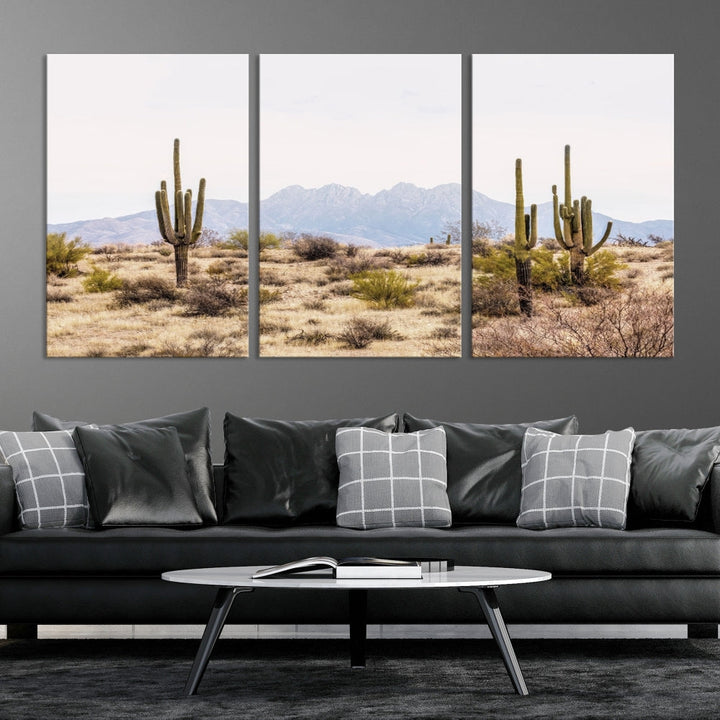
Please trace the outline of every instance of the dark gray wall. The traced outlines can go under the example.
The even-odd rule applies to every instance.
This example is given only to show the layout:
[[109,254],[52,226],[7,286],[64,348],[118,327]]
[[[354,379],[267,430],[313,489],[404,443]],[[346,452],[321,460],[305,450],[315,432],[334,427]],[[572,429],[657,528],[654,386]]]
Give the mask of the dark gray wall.
[[[377,414],[404,408],[418,415],[492,422],[510,422],[577,413],[586,432],[633,424],[636,428],[715,425],[720,421],[716,400],[720,334],[716,317],[720,305],[718,207],[720,62],[717,49],[717,2],[643,0],[113,0],[0,0],[0,321],[0,429],[27,429],[33,408],[64,416],[119,422],[208,405],[213,413],[214,454],[221,458],[221,417],[226,408],[245,415],[298,418]],[[45,54],[53,52],[268,52],[599,52],[655,52],[676,54],[676,212],[678,247],[676,258],[676,358],[667,360],[473,359],[234,359],[46,359],[45,354],[44,287],[45,187]],[[563,103],[562,78],[557,78],[558,103]],[[469,179],[470,165],[465,162],[464,179]]]

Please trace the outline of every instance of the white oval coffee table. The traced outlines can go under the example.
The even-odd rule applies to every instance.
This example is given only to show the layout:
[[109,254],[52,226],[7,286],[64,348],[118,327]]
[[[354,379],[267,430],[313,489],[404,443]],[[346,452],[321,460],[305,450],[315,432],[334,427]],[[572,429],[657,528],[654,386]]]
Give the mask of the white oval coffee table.
[[518,694],[527,695],[528,691],[494,592],[496,587],[546,581],[551,579],[551,573],[536,570],[490,567],[460,566],[451,571],[438,573],[425,573],[421,579],[335,579],[322,572],[254,579],[252,575],[260,568],[254,566],[203,568],[164,572],[161,578],[166,581],[219,587],[218,593],[185,687],[188,696],[196,693],[216,642],[222,630],[236,595],[263,589],[307,589],[349,592],[351,667],[364,667],[365,661],[367,592],[378,589],[405,590],[428,590],[442,588],[453,588],[473,594],[479,603],[486,621],[499,648],[508,673]]

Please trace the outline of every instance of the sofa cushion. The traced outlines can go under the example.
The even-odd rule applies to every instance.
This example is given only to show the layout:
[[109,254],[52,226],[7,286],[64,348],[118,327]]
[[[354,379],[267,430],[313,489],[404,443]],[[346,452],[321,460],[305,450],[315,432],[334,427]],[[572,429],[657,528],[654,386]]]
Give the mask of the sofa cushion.
[[630,468],[635,432],[631,427],[620,431],[609,431],[599,435],[562,435],[530,427],[526,432],[522,450],[522,464],[523,480],[520,513],[517,520],[518,527],[540,530],[556,527],[606,527],[622,530],[626,527],[627,506],[630,484]]
[[[188,478],[192,486],[198,511],[204,522],[209,523],[218,522],[215,507],[215,495],[210,452],[210,415],[207,407],[196,410],[172,414],[166,416],[128,423],[139,428],[161,428],[172,427],[176,429],[187,460]],[[39,412],[33,412],[33,427],[37,430],[61,430],[70,423]]]
[[383,527],[448,527],[451,523],[451,513],[447,496],[446,437],[443,427],[411,433],[387,433],[369,428],[341,428],[336,431],[336,449],[340,476],[336,517],[338,526],[355,528],[364,530]]
[[667,429],[643,431],[638,431],[633,455],[631,492],[633,503],[638,515],[647,519],[666,521],[693,522],[697,517],[703,490],[710,476],[711,471],[720,453],[720,426],[700,429]]
[[20,514],[20,523],[23,528],[80,527],[88,525],[88,505],[83,468],[69,430],[49,432],[0,432],[0,455],[12,468],[16,496]]
[[203,522],[197,510],[193,492],[187,475],[185,454],[175,427],[161,428],[139,427],[135,425],[116,425],[99,428],[79,425],[75,430],[74,438],[84,466],[91,510],[97,527],[144,525],[199,525]]
[[562,434],[575,434],[578,430],[578,420],[573,416],[560,419],[527,423],[497,425],[470,423],[449,423],[436,420],[417,418],[406,413],[404,417],[404,428],[407,433],[442,425],[445,429],[447,438],[448,493],[454,524],[501,523],[515,523],[519,512],[522,477],[520,455],[524,434],[527,428],[532,426]]
[[592,576],[720,576],[720,535],[692,528],[649,528],[623,531],[600,528],[550,529],[540,533],[511,526],[454,526],[450,528],[388,528],[363,531],[331,526],[295,526],[280,528],[222,525],[179,530],[164,527],[112,528],[100,532],[78,528],[18,531],[0,537],[0,573],[7,575],[94,575],[157,576],[167,570],[198,567],[252,565],[265,566],[317,555],[338,557],[367,556],[451,558],[459,565],[487,565],[545,570],[557,575]]
[[226,450],[225,459],[224,522],[278,526],[296,523],[335,523],[339,474],[335,449],[335,433],[338,428],[366,426],[387,432],[398,430],[398,418],[396,414],[378,418],[297,421],[245,418],[227,412],[224,423]]

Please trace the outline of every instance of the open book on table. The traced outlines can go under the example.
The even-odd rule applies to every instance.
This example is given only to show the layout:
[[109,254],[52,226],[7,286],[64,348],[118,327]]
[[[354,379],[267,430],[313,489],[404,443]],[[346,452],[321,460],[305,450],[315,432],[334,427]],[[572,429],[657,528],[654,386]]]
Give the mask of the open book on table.
[[409,560],[400,560],[365,557],[351,557],[338,560],[331,557],[318,556],[303,559],[259,570],[253,575],[253,579],[267,578],[279,575],[291,574],[324,569],[330,569],[336,579],[366,579],[383,578],[406,579],[418,579],[422,577],[422,566],[419,561]]

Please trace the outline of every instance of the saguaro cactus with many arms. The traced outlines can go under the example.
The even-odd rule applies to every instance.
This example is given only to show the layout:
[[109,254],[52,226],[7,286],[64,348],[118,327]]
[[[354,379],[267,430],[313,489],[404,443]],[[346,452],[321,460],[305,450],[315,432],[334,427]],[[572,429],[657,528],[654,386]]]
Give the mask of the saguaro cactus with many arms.
[[520,310],[523,315],[530,317],[533,313],[532,283],[531,272],[532,272],[530,251],[537,244],[537,205],[531,205],[531,214],[525,214],[522,173],[522,160],[517,158],[515,166],[516,199],[515,212],[515,230],[514,253]]
[[198,196],[196,206],[194,224],[192,218],[192,193],[189,188],[183,195],[180,168],[180,162],[179,139],[175,139],[173,157],[174,181],[174,204],[175,218],[173,223],[170,213],[166,182],[161,180],[161,189],[155,193],[157,215],[160,232],[163,239],[174,247],[175,255],[176,283],[179,288],[187,283],[188,265],[188,251],[190,246],[196,243],[201,235],[206,183],[205,178],[200,178]]
[[612,222],[608,222],[605,232],[599,241],[593,246],[592,207],[592,201],[584,195],[579,201],[572,199],[571,188],[570,157],[570,146],[566,144],[565,149],[564,169],[565,183],[564,203],[559,205],[556,185],[552,185],[553,201],[553,216],[556,239],[564,249],[568,250],[570,255],[570,269],[572,282],[577,285],[583,285],[586,279],[584,263],[586,258],[599,250],[608,238],[612,227]]

